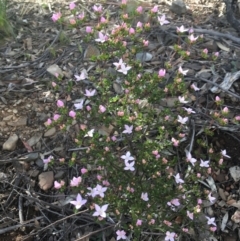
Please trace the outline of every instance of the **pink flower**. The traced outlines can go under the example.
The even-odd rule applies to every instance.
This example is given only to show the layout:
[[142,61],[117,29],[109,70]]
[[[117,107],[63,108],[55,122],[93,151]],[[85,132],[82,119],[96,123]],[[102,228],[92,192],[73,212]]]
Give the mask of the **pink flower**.
[[83,11],[82,13],[78,15],[78,18],[81,20],[83,20],[85,16],[85,13]]
[[141,14],[143,10],[142,6],[138,6],[136,10],[139,14]]
[[157,13],[158,11],[158,6],[156,5],[150,10],[152,14],[153,13]]
[[220,102],[221,100],[219,96],[216,96],[215,99],[216,102]]
[[219,52],[215,52],[214,55],[216,57],[220,56],[219,55]]
[[103,16],[100,18],[100,22],[104,24],[105,23],[107,23],[106,17],[105,19]]
[[93,31],[91,26],[86,26],[86,32],[88,33],[92,33]]
[[172,137],[171,141],[173,142],[173,145],[177,147],[179,144],[179,140],[176,140],[176,139]]
[[56,181],[54,181],[54,188],[56,189],[60,189],[62,187],[61,183],[60,183]]
[[74,2],[71,2],[69,5],[69,9],[72,10],[76,7],[76,6]]
[[224,107],[222,111],[222,113],[226,114],[230,112],[229,111],[228,107]]
[[142,220],[138,219],[137,218],[136,226],[141,226],[142,224]]
[[85,168],[82,168],[81,171],[82,174],[84,174],[88,172],[89,171]]
[[217,227],[210,227],[210,231],[215,232],[217,229]]
[[165,76],[166,72],[166,70],[164,69],[160,69],[158,73],[158,77],[160,77],[160,78]]
[[54,82],[52,82],[52,86],[55,87],[56,87],[57,84]]
[[168,226],[171,226],[172,224],[170,221],[166,220],[165,220],[162,222]]
[[143,40],[143,44],[146,48],[148,46],[149,42],[148,40]]
[[52,121],[49,117],[46,123],[46,125],[50,125],[52,122]]
[[142,22],[138,21],[136,27],[138,28],[142,28],[143,25]]
[[55,114],[53,117],[54,122],[55,121],[58,120],[61,116],[59,114]]
[[99,110],[102,114],[103,113],[106,111],[106,108],[102,105],[99,106]]
[[102,183],[104,186],[110,186],[110,184],[107,180],[103,180]]
[[102,11],[102,6],[100,5],[98,6],[94,5],[93,8],[94,12],[96,12],[101,13]]
[[120,4],[125,5],[127,4],[127,0],[122,0],[122,3]]
[[119,116],[124,116],[124,111],[118,111],[117,114]]
[[69,21],[71,25],[75,25],[76,24],[76,20],[74,19],[70,19]]
[[155,219],[151,219],[149,223],[150,224],[154,225],[155,223]]
[[55,23],[57,21],[61,18],[61,14],[59,11],[58,13],[54,13],[52,17],[52,19]]
[[112,141],[116,141],[117,140],[116,136],[113,136],[111,137]]
[[203,51],[203,53],[208,54],[208,49],[206,47]]
[[79,176],[80,177],[73,177],[73,178],[70,182],[70,186],[73,187],[78,187],[82,180],[83,179]]
[[126,236],[126,232],[123,230],[117,230],[116,232],[117,236],[117,240],[124,239],[128,238]]
[[59,100],[57,101],[57,105],[59,108],[64,107],[64,105],[63,101]]
[[77,117],[76,116],[76,112],[75,112],[71,110],[69,113],[69,116],[73,118]]
[[131,34],[135,34],[135,32],[134,28],[130,28],[129,31],[130,36]]

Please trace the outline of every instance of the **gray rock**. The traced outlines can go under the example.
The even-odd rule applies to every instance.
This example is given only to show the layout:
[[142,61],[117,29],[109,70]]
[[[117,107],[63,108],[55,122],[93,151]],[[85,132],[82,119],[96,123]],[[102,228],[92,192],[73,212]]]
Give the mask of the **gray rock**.
[[48,137],[52,136],[56,133],[56,129],[57,128],[53,127],[44,133],[44,137]]
[[3,150],[13,151],[16,147],[18,139],[18,136],[15,134],[13,134],[13,135],[9,137],[7,141],[3,144]]
[[40,174],[38,178],[39,180],[39,187],[43,190],[45,191],[49,189],[53,186],[54,176],[53,172],[51,171],[47,171],[49,172],[44,172]]
[[173,2],[170,8],[171,11],[179,15],[185,14],[187,12],[187,8],[185,3],[183,3],[185,2],[181,0],[177,0]]
[[26,116],[22,116],[20,117],[15,121],[11,121],[7,123],[8,125],[16,127],[14,126],[26,126],[27,124],[27,117]]

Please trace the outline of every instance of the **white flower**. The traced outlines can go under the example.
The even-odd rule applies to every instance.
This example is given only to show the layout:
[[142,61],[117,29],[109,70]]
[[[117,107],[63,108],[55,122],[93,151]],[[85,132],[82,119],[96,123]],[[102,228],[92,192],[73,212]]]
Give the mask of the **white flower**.
[[145,201],[148,201],[149,200],[147,191],[146,193],[142,193],[141,195],[141,199]]
[[166,234],[165,241],[174,241],[175,234],[176,233],[172,232],[167,231]]
[[90,91],[86,89],[85,92],[85,96],[90,97],[94,96],[96,91],[95,89],[91,91]]
[[70,201],[70,203],[74,205],[76,209],[78,209],[82,207],[82,205],[83,205],[88,201],[84,199],[83,200],[80,194],[78,194],[76,200],[77,201]]
[[182,96],[178,96],[178,99],[180,103],[188,103],[190,101],[186,101],[184,96],[180,97]]
[[99,216],[105,218],[106,216],[106,211],[108,207],[108,204],[104,205],[101,207],[99,205],[95,204],[95,208],[96,212],[93,213],[93,216]]
[[180,174],[178,173],[175,177],[174,175],[176,183],[184,183],[184,181],[180,178]]
[[115,65],[118,70],[119,66],[120,68],[123,63],[124,65],[122,58],[121,58],[118,63],[116,62],[112,64]]
[[125,160],[123,161],[128,161],[126,162],[131,161],[135,159],[132,157],[130,152],[128,150],[126,154],[127,155],[122,155],[121,158]]
[[182,74],[182,75],[186,75],[188,71],[189,70],[183,70],[181,66],[180,66],[178,70],[178,72]]
[[186,110],[188,114],[195,113],[197,113],[194,111],[190,108],[189,108],[184,107],[182,108]]
[[83,100],[82,98],[81,102],[74,104],[74,105],[76,109],[76,110],[81,109],[83,109],[84,98]]
[[188,40],[189,38],[190,42],[195,42],[198,38],[199,37],[194,37],[194,35],[192,33],[189,37],[188,35]]
[[131,134],[133,129],[133,125],[129,126],[128,125],[124,125],[125,129],[122,133]]
[[200,158],[201,163],[200,166],[203,167],[209,167],[209,161],[204,161],[201,159]]
[[93,188],[89,187],[87,188],[90,192],[86,194],[89,196],[95,197],[97,194],[96,192],[96,188]]
[[130,164],[129,162],[125,160],[125,166],[124,170],[128,170],[133,171],[136,169],[134,167],[135,161],[132,161]]
[[127,73],[131,68],[132,67],[128,66],[124,65],[126,64],[121,64],[120,69],[116,70],[119,72],[123,73],[125,76]]
[[212,225],[216,226],[215,219],[214,217],[212,218],[206,216],[207,220],[208,219],[207,223],[208,225]]
[[94,129],[91,129],[91,130],[87,132],[87,134],[83,137],[93,137]]
[[210,202],[213,203],[216,198],[211,196],[211,193],[209,193],[208,197]]
[[187,215],[192,221],[193,219],[193,211],[191,214],[187,209]]
[[186,117],[182,118],[179,114],[178,117],[178,122],[180,122],[182,124],[186,124],[187,120],[188,122],[188,117]]
[[105,35],[101,32],[99,32],[98,35],[99,38],[94,40],[97,42],[99,42],[103,43],[107,40],[107,36]]
[[116,232],[117,236],[117,240],[124,239],[128,238],[126,236],[126,232],[123,230],[119,230],[117,231]]
[[168,21],[167,21],[165,16],[164,14],[161,18],[159,17],[158,16],[158,20],[160,24],[161,25],[167,24],[170,22]]
[[196,162],[198,161],[194,158],[192,156],[190,152],[186,152],[187,161],[191,162],[191,163],[194,167],[195,163]]
[[74,75],[76,79],[76,81],[84,80],[84,79],[88,78],[87,72],[84,68],[81,72],[80,76],[76,75]]
[[177,27],[177,32],[183,33],[184,32],[188,31],[187,27],[186,30],[183,25],[181,27]]
[[107,188],[108,187],[102,187],[102,186],[98,184],[95,189],[96,190],[94,190],[96,195],[98,195],[103,198],[105,194],[103,193],[106,192]]
[[221,150],[222,157],[223,156],[228,158],[232,158],[228,155],[227,156],[226,150]]
[[196,86],[194,85],[196,84],[192,84],[191,87],[192,89],[193,87],[194,91],[199,91],[201,89],[199,88]]

